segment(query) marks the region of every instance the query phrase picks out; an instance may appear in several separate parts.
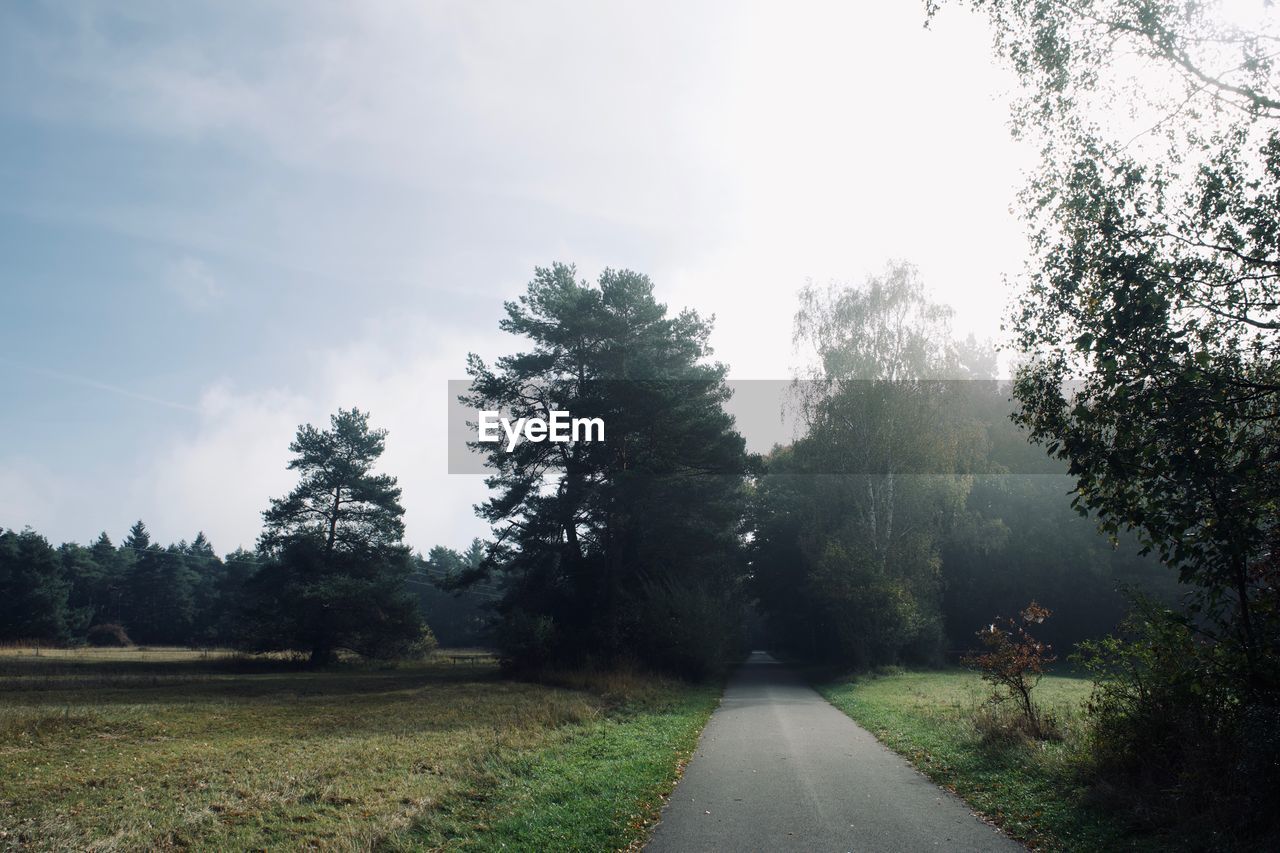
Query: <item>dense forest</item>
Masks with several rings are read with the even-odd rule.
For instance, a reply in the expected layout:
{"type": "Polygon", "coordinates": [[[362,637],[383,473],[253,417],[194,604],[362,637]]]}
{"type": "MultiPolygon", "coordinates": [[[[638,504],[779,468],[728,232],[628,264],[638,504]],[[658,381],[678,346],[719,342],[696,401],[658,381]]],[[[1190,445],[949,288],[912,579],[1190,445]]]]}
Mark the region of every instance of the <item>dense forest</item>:
{"type": "MultiPolygon", "coordinates": [[[[89,547],[69,542],[55,547],[33,530],[0,530],[0,595],[5,600],[2,641],[59,644],[119,645],[123,644],[254,648],[260,638],[246,632],[247,618],[255,604],[254,576],[279,567],[256,551],[238,549],[220,558],[202,533],[188,542],[163,546],[153,542],[143,521],[136,522],[117,546],[104,531],[89,547]]],[[[487,605],[492,596],[481,590],[443,591],[435,582],[464,568],[477,559],[478,541],[461,553],[445,547],[433,548],[428,557],[413,554],[403,585],[439,642],[452,647],[483,645],[489,641],[487,605]]]]}
{"type": "Polygon", "coordinates": [[[164,547],[139,520],[117,546],[104,531],[91,545],[51,544],[31,529],[0,533],[0,593],[8,604],[2,639],[266,649],[300,649],[323,661],[339,647],[377,656],[403,651],[425,624],[441,643],[498,645],[513,668],[631,662],[696,676],[715,672],[743,649],[749,613],[757,612],[754,639],[801,657],[852,666],[953,661],[972,645],[976,628],[1037,598],[1057,612],[1045,638],[1064,648],[1114,630],[1137,592],[1171,604],[1177,597],[1176,581],[1128,535],[1111,540],[1072,508],[1066,466],[1032,447],[1012,417],[1011,384],[996,380],[992,348],[950,335],[948,307],[932,303],[912,266],[900,262],[861,284],[801,292],[795,323],[797,341],[814,348],[816,370],[795,382],[787,403],[803,411],[804,436],[761,457],[748,453],[724,408],[726,367],[707,360],[709,325],[690,311],[671,317],[644,275],[609,271],[596,283],[580,281],[570,265],[542,269],[502,326],[534,343],[532,351],[502,360],[496,373],[474,358],[471,405],[528,414],[557,409],[605,419],[609,442],[562,444],[522,442],[510,453],[477,443],[493,462],[495,497],[479,509],[494,524],[495,540],[413,554],[404,543],[398,487],[393,477],[372,472],[385,436],[358,410],[338,412],[327,431],[303,425],[291,447],[301,483],[290,495],[270,502],[257,548],[218,556],[204,534],[164,547]]]}

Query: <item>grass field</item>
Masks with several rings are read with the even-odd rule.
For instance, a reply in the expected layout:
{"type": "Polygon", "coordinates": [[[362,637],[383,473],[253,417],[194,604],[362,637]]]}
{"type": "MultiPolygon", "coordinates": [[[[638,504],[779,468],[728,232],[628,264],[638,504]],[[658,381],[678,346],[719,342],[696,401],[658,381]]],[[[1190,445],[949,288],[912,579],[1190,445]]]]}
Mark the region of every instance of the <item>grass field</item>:
{"type": "Polygon", "coordinates": [[[990,690],[974,673],[946,671],[867,676],[824,685],[819,689],[832,702],[936,782],[955,791],[976,810],[993,820],[1011,835],[1039,849],[1091,851],[1129,849],[1160,849],[1154,842],[1130,836],[1120,822],[1093,799],[1078,770],[1080,740],[1083,736],[1081,708],[1092,687],[1086,679],[1048,675],[1034,692],[1042,706],[1057,717],[1064,739],[1041,744],[984,737],[974,723],[990,690]]]}
{"type": "Polygon", "coordinates": [[[393,849],[623,849],[642,840],[716,701],[718,689],[634,676],[564,678],[562,687],[501,680],[491,658],[463,654],[385,668],[350,665],[314,673],[286,662],[175,650],[76,652],[0,650],[0,849],[248,849],[252,848],[393,849]]]}

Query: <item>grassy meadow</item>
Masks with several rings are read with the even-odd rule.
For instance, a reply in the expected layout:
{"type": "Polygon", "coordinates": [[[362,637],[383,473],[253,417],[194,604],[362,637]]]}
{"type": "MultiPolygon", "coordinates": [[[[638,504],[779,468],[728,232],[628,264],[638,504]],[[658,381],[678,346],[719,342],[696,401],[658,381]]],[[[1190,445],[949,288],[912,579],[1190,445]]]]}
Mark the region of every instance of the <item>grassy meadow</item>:
{"type": "Polygon", "coordinates": [[[1156,844],[1130,835],[1118,817],[1106,811],[1092,793],[1080,768],[1084,731],[1081,708],[1092,690],[1088,679],[1059,675],[1046,676],[1034,692],[1041,708],[1053,716],[1061,738],[1037,744],[1016,736],[985,704],[991,688],[974,673],[953,670],[896,672],[843,679],[819,687],[825,697],[937,783],[949,788],[1011,835],[1036,849],[1085,851],[1131,849],[1160,849],[1156,844]]]}
{"type": "Polygon", "coordinates": [[[288,661],[176,650],[52,650],[0,649],[0,849],[372,849],[624,849],[642,841],[718,697],[718,689],[649,677],[567,675],[553,686],[500,679],[494,661],[485,655],[443,652],[424,662],[379,667],[352,663],[310,672],[288,661]]]}

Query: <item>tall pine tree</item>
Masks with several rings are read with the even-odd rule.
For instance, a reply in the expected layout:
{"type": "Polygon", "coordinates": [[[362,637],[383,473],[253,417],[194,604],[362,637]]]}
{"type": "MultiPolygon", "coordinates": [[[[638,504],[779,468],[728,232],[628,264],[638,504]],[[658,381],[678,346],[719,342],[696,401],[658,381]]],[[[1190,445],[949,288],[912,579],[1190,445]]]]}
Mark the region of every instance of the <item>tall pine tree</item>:
{"type": "Polygon", "coordinates": [[[288,467],[300,473],[300,483],[285,497],[273,500],[264,515],[265,528],[259,542],[259,553],[269,560],[248,586],[253,627],[250,644],[261,649],[295,649],[308,651],[312,665],[328,663],[338,649],[347,648],[368,656],[383,657],[404,653],[422,634],[422,621],[404,582],[412,570],[409,551],[403,543],[401,491],[394,477],[372,471],[385,447],[386,430],[370,429],[367,414],[354,408],[332,415],[329,430],[302,425],[289,449],[295,455],[288,467]]]}
{"type": "Polygon", "coordinates": [[[473,354],[468,361],[473,390],[463,401],[480,410],[504,410],[513,418],[544,416],[553,409],[604,421],[606,441],[561,443],[521,441],[511,452],[493,443],[475,443],[495,473],[488,482],[496,493],[478,512],[495,526],[498,538],[477,576],[497,572],[506,586],[501,634],[508,661],[518,666],[595,661],[613,665],[626,657],[694,675],[720,664],[736,641],[740,608],[736,585],[743,569],[739,536],[747,461],[742,440],[722,406],[728,396],[724,365],[708,362],[710,324],[690,310],[670,317],[645,276],[627,271],[605,271],[596,284],[578,281],[573,266],[559,265],[538,270],[525,295],[507,305],[501,328],[528,341],[530,349],[498,360],[492,368],[473,354]]]}

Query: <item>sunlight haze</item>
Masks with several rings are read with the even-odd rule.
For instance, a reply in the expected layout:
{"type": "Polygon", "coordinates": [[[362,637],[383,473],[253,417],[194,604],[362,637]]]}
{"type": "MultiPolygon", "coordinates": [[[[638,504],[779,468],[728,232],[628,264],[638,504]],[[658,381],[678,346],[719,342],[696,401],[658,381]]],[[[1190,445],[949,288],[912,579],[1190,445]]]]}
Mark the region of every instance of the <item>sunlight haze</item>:
{"type": "Polygon", "coordinates": [[[236,4],[71,4],[5,5],[0,16],[3,247],[0,367],[13,391],[0,417],[0,524],[35,527],[55,541],[91,539],[103,526],[116,539],[140,515],[163,541],[193,537],[201,527],[220,551],[253,544],[268,497],[288,487],[287,446],[298,423],[323,421],[337,406],[359,405],[391,432],[384,464],[403,484],[408,543],[461,545],[486,531],[469,508],[485,494],[480,478],[445,474],[445,382],[462,377],[468,350],[492,359],[513,346],[497,329],[503,300],[517,296],[537,265],[566,260],[592,279],[606,266],[648,273],[664,302],[717,315],[712,345],[737,379],[786,378],[802,357],[790,345],[796,291],[808,281],[858,281],[895,258],[913,261],[939,299],[956,307],[956,330],[997,338],[1006,297],[1001,276],[1017,272],[1023,239],[1009,207],[1032,153],[1011,143],[1006,127],[1010,78],[992,61],[985,23],[959,9],[947,9],[926,29],[922,5],[819,3],[442,4],[236,4]]]}

